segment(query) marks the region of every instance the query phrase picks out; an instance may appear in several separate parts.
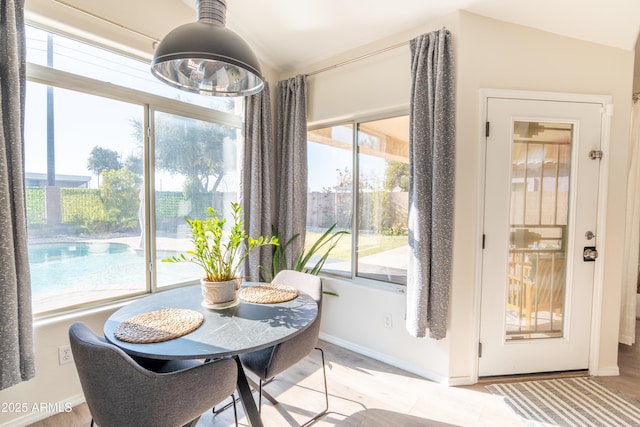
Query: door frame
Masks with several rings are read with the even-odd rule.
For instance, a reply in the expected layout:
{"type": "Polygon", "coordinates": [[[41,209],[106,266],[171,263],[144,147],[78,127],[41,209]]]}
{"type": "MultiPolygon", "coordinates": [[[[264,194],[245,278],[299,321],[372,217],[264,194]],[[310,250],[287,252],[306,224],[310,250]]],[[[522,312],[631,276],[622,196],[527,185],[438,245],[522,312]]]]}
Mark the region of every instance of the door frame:
{"type": "MultiPolygon", "coordinates": [[[[479,127],[478,131],[480,148],[478,162],[480,175],[477,184],[477,188],[480,198],[477,227],[480,232],[477,238],[477,258],[475,276],[475,317],[476,322],[475,335],[475,342],[480,343],[481,302],[483,254],[482,243],[482,234],[484,226],[485,197],[486,155],[486,122],[488,98],[495,98],[584,103],[601,104],[603,113],[601,131],[601,149],[604,154],[600,162],[600,171],[598,183],[598,201],[596,227],[598,234],[598,246],[604,249],[606,245],[606,219],[608,195],[609,160],[611,131],[611,118],[613,114],[612,96],[604,95],[580,94],[496,89],[480,88],[479,127]]],[[[598,375],[603,287],[604,279],[604,266],[606,255],[606,250],[600,250],[597,262],[594,267],[594,282],[591,315],[592,322],[589,346],[589,356],[588,367],[590,375],[598,375]]],[[[474,350],[473,382],[477,382],[479,378],[479,345],[475,345],[474,350]]]]}

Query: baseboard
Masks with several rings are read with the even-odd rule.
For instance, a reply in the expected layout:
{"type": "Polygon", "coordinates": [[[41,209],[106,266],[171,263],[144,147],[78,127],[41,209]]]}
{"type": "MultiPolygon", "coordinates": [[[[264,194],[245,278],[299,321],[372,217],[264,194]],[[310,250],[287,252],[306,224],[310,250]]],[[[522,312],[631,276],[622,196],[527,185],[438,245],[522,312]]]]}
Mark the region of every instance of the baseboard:
{"type": "Polygon", "coordinates": [[[380,352],[328,334],[320,333],[320,339],[363,355],[401,369],[429,380],[440,384],[449,386],[468,385],[475,383],[470,377],[461,377],[451,378],[440,375],[428,370],[418,369],[414,366],[404,361],[380,352]]]}
{"type": "Polygon", "coordinates": [[[60,402],[55,402],[31,403],[30,412],[20,417],[11,420],[0,425],[0,427],[25,427],[64,411],[68,408],[74,409],[73,408],[85,402],[84,395],[80,394],[60,402]]]}
{"type": "Polygon", "coordinates": [[[618,376],[620,375],[619,366],[615,366],[613,367],[598,369],[597,371],[592,373],[595,376],[618,376]]]}

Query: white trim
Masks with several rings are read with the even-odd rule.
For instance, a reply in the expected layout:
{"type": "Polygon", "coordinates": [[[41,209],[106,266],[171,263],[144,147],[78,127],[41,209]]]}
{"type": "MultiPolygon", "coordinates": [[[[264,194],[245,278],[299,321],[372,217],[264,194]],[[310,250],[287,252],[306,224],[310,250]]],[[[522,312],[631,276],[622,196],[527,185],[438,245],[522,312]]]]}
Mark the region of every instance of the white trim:
{"type": "Polygon", "coordinates": [[[549,101],[579,103],[591,103],[602,104],[603,108],[612,102],[612,97],[608,95],[582,94],[547,92],[524,91],[516,90],[490,89],[480,89],[481,102],[485,102],[489,98],[517,99],[526,100],[536,100],[549,101]]]}
{"type": "Polygon", "coordinates": [[[477,194],[481,195],[479,202],[479,209],[476,226],[479,231],[476,241],[475,266],[474,309],[473,318],[476,319],[475,324],[474,337],[477,344],[473,345],[473,358],[474,362],[472,372],[473,384],[477,383],[479,376],[479,360],[481,307],[482,263],[483,256],[482,237],[484,230],[485,195],[486,159],[486,132],[487,100],[488,96],[484,94],[484,90],[480,90],[480,106],[479,110],[480,114],[479,143],[481,147],[480,154],[477,158],[479,175],[477,178],[477,194]]]}
{"type": "MultiPolygon", "coordinates": [[[[610,161],[611,123],[614,108],[609,106],[612,101],[611,96],[603,97],[603,105],[601,145],[600,149],[604,154],[600,162],[596,229],[597,237],[597,245],[601,248],[606,248],[606,224],[608,200],[608,188],[610,161]]],[[[607,252],[600,249],[598,259],[594,266],[594,283],[592,309],[592,319],[589,364],[589,372],[593,375],[603,375],[603,373],[612,370],[599,369],[602,319],[602,309],[604,286],[604,266],[607,252]]],[[[618,371],[617,365],[614,371],[618,371]]]]}
{"type": "MultiPolygon", "coordinates": [[[[478,228],[480,236],[483,232],[484,216],[484,180],[486,173],[486,162],[485,125],[487,113],[487,103],[489,98],[517,99],[599,104],[603,105],[601,140],[601,149],[605,154],[600,161],[597,219],[598,247],[604,248],[606,239],[605,227],[606,223],[608,176],[611,133],[612,97],[607,95],[581,94],[494,89],[480,89],[480,119],[479,142],[482,146],[478,181],[480,186],[478,194],[482,195],[478,217],[478,228]]],[[[617,367],[598,369],[600,346],[601,321],[604,277],[604,251],[601,251],[594,267],[594,285],[592,305],[592,321],[589,348],[589,371],[591,375],[618,375],[614,372],[619,372],[617,367]]],[[[475,301],[473,317],[476,321],[475,341],[480,342],[482,267],[483,252],[480,245],[476,266],[476,274],[474,294],[475,301]]],[[[478,350],[474,345],[474,353],[475,361],[472,378],[476,383],[478,379],[478,350]]]]}
{"type": "Polygon", "coordinates": [[[455,378],[455,385],[450,378],[440,375],[428,370],[418,369],[413,365],[404,360],[399,359],[369,348],[361,346],[352,342],[321,332],[319,336],[320,339],[330,343],[387,364],[401,369],[429,380],[440,384],[449,386],[460,385],[468,385],[473,384],[472,378],[465,377],[455,378]]]}
{"type": "MultiPolygon", "coordinates": [[[[0,424],[0,427],[25,427],[37,422],[43,420],[59,413],[60,412],[46,411],[41,412],[31,412],[26,415],[7,421],[6,423],[0,424]]],[[[85,402],[84,394],[79,394],[59,402],[59,407],[64,408],[68,404],[73,408],[85,402]]],[[[38,403],[30,403],[32,405],[38,403]]]]}
{"type": "Polygon", "coordinates": [[[590,371],[590,374],[594,376],[619,376],[620,372],[618,366],[611,366],[613,367],[609,367],[597,369],[593,372],[590,371]]]}

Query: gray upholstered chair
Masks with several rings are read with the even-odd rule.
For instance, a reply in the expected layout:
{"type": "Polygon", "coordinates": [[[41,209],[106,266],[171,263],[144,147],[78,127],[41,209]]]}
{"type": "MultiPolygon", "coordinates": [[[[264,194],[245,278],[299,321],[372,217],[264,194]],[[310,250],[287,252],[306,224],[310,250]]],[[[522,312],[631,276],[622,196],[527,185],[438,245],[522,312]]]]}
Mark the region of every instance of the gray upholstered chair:
{"type": "Polygon", "coordinates": [[[324,355],[323,349],[317,347],[321,316],[322,296],[323,296],[321,279],[317,276],[291,270],[283,270],[276,275],[272,281],[274,283],[292,286],[310,295],[318,303],[318,316],[309,327],[299,334],[284,342],[269,348],[250,353],[240,355],[240,359],[244,367],[259,378],[259,399],[258,406],[260,410],[263,393],[274,405],[279,402],[263,390],[263,386],[269,383],[277,375],[301,361],[315,349],[320,352],[323,370],[325,401],[325,408],[303,425],[308,425],[316,421],[328,411],[328,396],[324,355]]]}
{"type": "Polygon", "coordinates": [[[236,388],[237,374],[237,365],[234,359],[224,359],[206,363],[198,361],[147,361],[153,365],[153,370],[146,369],[119,348],[98,336],[85,324],[78,322],[70,325],[69,334],[72,352],[86,401],[94,421],[101,427],[146,426],[152,427],[161,426],[166,427],[195,425],[201,414],[231,395],[236,388]]]}

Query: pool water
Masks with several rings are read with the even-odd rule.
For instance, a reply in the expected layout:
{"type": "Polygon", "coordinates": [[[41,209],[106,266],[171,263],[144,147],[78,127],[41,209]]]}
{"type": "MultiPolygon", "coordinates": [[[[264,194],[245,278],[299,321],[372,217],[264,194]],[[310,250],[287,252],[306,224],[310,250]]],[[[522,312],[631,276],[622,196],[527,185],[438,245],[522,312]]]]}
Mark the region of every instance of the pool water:
{"type": "MultiPolygon", "coordinates": [[[[145,257],[143,251],[133,250],[128,244],[104,242],[71,242],[63,243],[31,244],[28,249],[29,255],[32,293],[33,297],[65,291],[82,290],[142,290],[146,289],[145,274],[145,257]]],[[[163,278],[161,285],[194,279],[193,269],[183,265],[162,263],[161,259],[176,253],[166,251],[157,253],[157,274],[163,278]]]]}
{"type": "Polygon", "coordinates": [[[128,245],[113,243],[75,243],[38,244],[29,246],[29,255],[32,289],[32,293],[34,297],[44,293],[70,290],[89,289],[103,289],[117,286],[117,288],[145,288],[144,253],[131,250],[128,245]]]}

